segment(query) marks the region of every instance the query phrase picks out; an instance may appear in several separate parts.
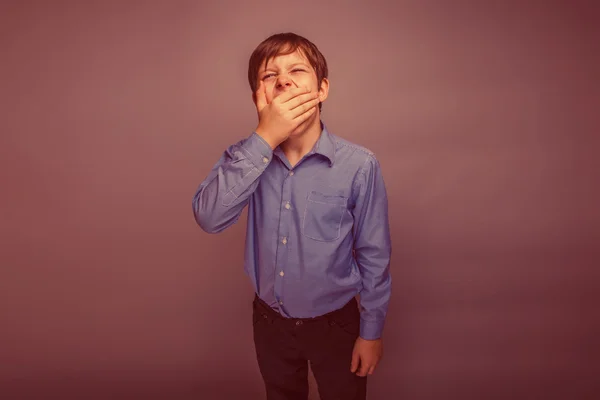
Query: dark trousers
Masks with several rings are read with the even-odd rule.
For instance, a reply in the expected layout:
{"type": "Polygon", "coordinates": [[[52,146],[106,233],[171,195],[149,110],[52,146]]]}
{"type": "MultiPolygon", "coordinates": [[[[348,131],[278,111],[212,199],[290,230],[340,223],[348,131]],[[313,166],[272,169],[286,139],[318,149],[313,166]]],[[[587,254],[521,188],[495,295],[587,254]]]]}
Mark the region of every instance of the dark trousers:
{"type": "Polygon", "coordinates": [[[253,323],[254,341],[259,368],[266,386],[267,400],[308,400],[308,361],[315,378],[321,400],[366,400],[366,378],[358,376],[350,371],[353,347],[359,334],[360,315],[355,297],[343,308],[316,318],[285,318],[271,308],[256,295],[253,304],[253,323]]]}

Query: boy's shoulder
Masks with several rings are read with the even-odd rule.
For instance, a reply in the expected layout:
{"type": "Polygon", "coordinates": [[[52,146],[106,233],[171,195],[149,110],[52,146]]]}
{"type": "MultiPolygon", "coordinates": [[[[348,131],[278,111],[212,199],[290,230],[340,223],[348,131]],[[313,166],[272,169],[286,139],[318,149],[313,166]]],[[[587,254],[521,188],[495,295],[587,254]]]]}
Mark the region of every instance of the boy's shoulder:
{"type": "Polygon", "coordinates": [[[362,166],[368,163],[378,163],[375,153],[372,150],[363,145],[357,143],[345,138],[329,132],[330,139],[331,139],[335,146],[335,157],[336,161],[347,162],[351,164],[357,164],[362,166]]]}

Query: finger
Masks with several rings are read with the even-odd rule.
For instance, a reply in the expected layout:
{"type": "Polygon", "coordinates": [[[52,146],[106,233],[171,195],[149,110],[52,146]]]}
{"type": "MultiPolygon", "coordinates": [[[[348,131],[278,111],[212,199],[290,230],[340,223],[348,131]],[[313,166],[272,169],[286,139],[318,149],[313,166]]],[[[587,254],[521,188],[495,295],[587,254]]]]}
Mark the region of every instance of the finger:
{"type": "Polygon", "coordinates": [[[266,96],[267,92],[266,93],[267,88],[266,90],[266,85],[261,80],[262,86],[263,91],[262,91],[266,104],[269,104],[269,101],[268,101],[266,96]]]}
{"type": "Polygon", "coordinates": [[[359,364],[359,356],[358,352],[353,352],[352,356],[351,365],[351,372],[354,373],[357,371],[359,364]]]}
{"type": "Polygon", "coordinates": [[[259,85],[256,92],[256,104],[258,111],[260,111],[267,105],[266,94],[266,89],[264,83],[261,81],[259,81],[259,85]]]}
{"type": "Polygon", "coordinates": [[[293,120],[296,124],[296,126],[298,126],[308,120],[312,115],[316,113],[316,107],[312,107],[307,111],[305,113],[294,119],[293,120]]]}
{"type": "Polygon", "coordinates": [[[374,366],[376,365],[372,366],[369,368],[368,375],[372,375],[374,373],[376,366],[374,366]]]}
{"type": "Polygon", "coordinates": [[[309,92],[311,93],[307,93],[299,95],[292,99],[287,102],[286,101],[286,106],[289,106],[289,109],[292,110],[301,105],[318,98],[319,94],[318,92],[309,92]]]}
{"type": "Polygon", "coordinates": [[[282,104],[287,102],[293,98],[299,95],[310,92],[309,91],[309,89],[305,87],[295,87],[288,90],[277,97],[277,101],[281,103],[282,104]]]}
{"type": "Polygon", "coordinates": [[[290,116],[291,115],[293,119],[297,119],[303,116],[306,112],[311,112],[317,108],[315,107],[319,104],[319,100],[318,98],[309,101],[297,107],[290,112],[290,116]]]}
{"type": "Polygon", "coordinates": [[[366,376],[370,368],[370,366],[365,363],[362,363],[361,361],[361,365],[359,373],[357,375],[362,377],[366,376]]]}

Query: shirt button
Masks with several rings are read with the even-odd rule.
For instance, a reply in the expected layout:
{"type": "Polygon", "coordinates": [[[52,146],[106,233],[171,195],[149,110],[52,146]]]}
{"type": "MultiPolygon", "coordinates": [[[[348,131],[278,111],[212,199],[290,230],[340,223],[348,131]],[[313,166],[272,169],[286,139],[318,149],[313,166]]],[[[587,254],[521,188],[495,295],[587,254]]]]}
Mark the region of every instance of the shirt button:
{"type": "Polygon", "coordinates": [[[281,301],[278,302],[280,303],[278,304],[283,305],[283,302],[281,301]]]}
{"type": "Polygon", "coordinates": [[[296,320],[296,325],[298,326],[302,325],[302,321],[298,320],[297,322],[296,320]]]}
{"type": "Polygon", "coordinates": [[[289,176],[293,176],[294,175],[294,171],[290,171],[289,174],[289,176]]]}
{"type": "Polygon", "coordinates": [[[284,272],[282,271],[280,271],[279,275],[283,277],[284,276],[284,272]]]}
{"type": "Polygon", "coordinates": [[[287,239],[285,236],[282,240],[282,242],[284,245],[287,244],[287,239]]]}
{"type": "Polygon", "coordinates": [[[263,163],[266,163],[264,164],[268,163],[269,159],[267,157],[263,157],[263,163]]]}
{"type": "Polygon", "coordinates": [[[291,207],[289,202],[287,202],[285,206],[285,208],[289,210],[291,207]]]}

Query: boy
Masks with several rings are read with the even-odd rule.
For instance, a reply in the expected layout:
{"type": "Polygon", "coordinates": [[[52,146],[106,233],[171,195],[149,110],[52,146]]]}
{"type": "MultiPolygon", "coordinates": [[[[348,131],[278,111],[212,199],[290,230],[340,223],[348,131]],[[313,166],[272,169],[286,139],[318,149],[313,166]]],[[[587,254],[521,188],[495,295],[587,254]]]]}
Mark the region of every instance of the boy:
{"type": "Polygon", "coordinates": [[[366,376],[372,374],[382,354],[382,333],[391,290],[390,262],[391,250],[386,191],[378,162],[371,151],[331,134],[320,120],[322,103],[327,97],[329,88],[327,62],[313,43],[294,33],[282,33],[266,38],[250,56],[248,76],[260,122],[252,134],[227,149],[193,196],[193,210],[197,222],[205,232],[218,233],[235,223],[247,205],[248,211],[244,268],[256,290],[253,306],[253,331],[256,355],[269,400],[307,400],[309,361],[322,399],[362,400],[366,398],[366,376]],[[355,297],[360,294],[360,311],[355,297]]]}

